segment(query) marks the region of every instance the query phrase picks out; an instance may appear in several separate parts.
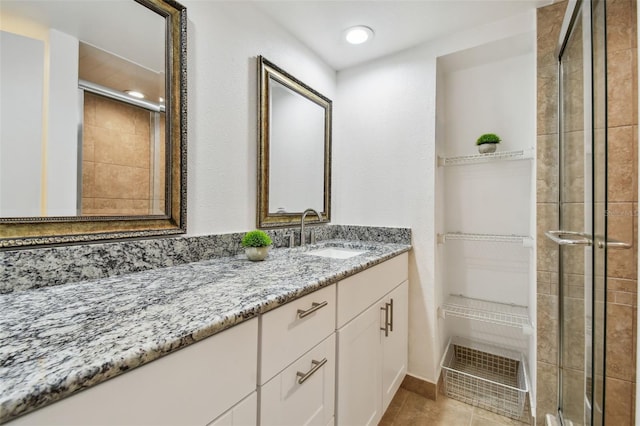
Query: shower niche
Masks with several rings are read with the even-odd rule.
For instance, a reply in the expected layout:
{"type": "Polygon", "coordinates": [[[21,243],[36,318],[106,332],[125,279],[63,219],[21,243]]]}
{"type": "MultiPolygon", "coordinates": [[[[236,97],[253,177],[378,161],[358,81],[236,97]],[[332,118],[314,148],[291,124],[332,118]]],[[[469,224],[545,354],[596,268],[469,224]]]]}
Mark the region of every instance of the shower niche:
{"type": "Polygon", "coordinates": [[[535,154],[535,33],[531,31],[438,58],[436,101],[437,108],[436,145],[438,160],[436,175],[436,222],[437,238],[436,261],[436,283],[441,351],[441,374],[444,392],[449,396],[511,418],[529,421],[533,410],[535,351],[535,268],[534,256],[535,192],[534,160],[535,154]],[[495,154],[477,154],[475,141],[483,133],[497,133],[502,139],[495,154]]]}

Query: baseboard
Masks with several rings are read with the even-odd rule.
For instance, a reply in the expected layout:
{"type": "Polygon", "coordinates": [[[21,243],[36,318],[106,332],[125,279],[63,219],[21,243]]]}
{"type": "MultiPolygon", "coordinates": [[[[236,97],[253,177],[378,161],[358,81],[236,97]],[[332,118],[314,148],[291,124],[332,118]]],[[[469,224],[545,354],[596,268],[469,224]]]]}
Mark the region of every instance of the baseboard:
{"type": "Polygon", "coordinates": [[[413,392],[422,396],[429,399],[436,400],[438,391],[438,385],[416,377],[411,375],[407,374],[401,384],[401,387],[406,390],[413,392]]]}

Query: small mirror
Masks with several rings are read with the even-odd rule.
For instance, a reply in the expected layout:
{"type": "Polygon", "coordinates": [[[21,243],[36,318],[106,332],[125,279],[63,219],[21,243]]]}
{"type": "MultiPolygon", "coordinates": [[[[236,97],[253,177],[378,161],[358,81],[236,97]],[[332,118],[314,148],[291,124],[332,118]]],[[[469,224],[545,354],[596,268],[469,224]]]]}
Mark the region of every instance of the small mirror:
{"type": "MultiPolygon", "coordinates": [[[[267,60],[259,56],[259,138],[258,215],[257,225],[262,228],[284,226],[300,223],[302,212],[311,207],[322,215],[322,222],[330,222],[331,142],[331,125],[332,101],[267,60]]],[[[318,221],[315,215],[308,215],[310,221],[318,221]]]]}
{"type": "Polygon", "coordinates": [[[186,122],[186,8],[171,0],[96,0],[91,2],[26,0],[3,0],[0,4],[0,89],[1,95],[0,122],[5,123],[0,130],[0,248],[185,233],[186,202],[186,122]]]}

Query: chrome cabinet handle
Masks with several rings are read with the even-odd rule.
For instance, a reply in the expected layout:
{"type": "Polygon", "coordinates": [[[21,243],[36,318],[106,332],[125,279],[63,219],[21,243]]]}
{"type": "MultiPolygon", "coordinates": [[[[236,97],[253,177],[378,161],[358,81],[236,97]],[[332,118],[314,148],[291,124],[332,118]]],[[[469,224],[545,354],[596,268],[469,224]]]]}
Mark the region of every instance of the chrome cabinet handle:
{"type": "Polygon", "coordinates": [[[386,302],[384,307],[380,307],[381,310],[385,312],[384,327],[380,327],[380,331],[381,330],[385,332],[385,337],[387,337],[389,332],[388,326],[389,320],[389,306],[386,302]]]}
{"type": "Polygon", "coordinates": [[[591,238],[588,234],[574,231],[569,231],[558,230],[554,231],[546,231],[544,235],[559,245],[577,245],[590,246],[594,243],[591,238]]]}
{"type": "Polygon", "coordinates": [[[598,248],[619,249],[628,249],[632,248],[632,245],[628,243],[623,242],[616,240],[608,240],[604,241],[602,240],[598,240],[597,244],[598,248]]]}
{"type": "Polygon", "coordinates": [[[388,337],[389,331],[393,331],[393,298],[390,303],[385,303],[385,306],[380,308],[385,314],[384,327],[380,327],[380,331],[381,330],[385,332],[385,337],[388,337]]]}
{"type": "Polygon", "coordinates": [[[324,307],[327,306],[328,302],[326,301],[320,302],[322,303],[313,302],[311,307],[307,310],[298,309],[297,312],[298,318],[301,319],[324,307]]]}
{"type": "Polygon", "coordinates": [[[324,358],[320,361],[312,360],[312,368],[307,372],[306,373],[298,371],[296,374],[297,377],[301,377],[298,380],[298,384],[302,384],[303,383],[308,379],[327,362],[327,358],[324,358]]]}

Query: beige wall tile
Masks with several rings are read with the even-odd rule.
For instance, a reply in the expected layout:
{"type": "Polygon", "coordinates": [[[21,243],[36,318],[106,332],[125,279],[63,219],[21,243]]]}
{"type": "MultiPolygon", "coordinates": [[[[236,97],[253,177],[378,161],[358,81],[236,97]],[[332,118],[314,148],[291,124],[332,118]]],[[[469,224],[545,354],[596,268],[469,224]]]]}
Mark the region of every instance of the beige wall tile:
{"type": "Polygon", "coordinates": [[[607,303],[607,321],[606,328],[607,338],[606,363],[607,361],[606,371],[607,377],[611,377],[626,380],[635,377],[635,356],[633,316],[634,308],[629,306],[607,303]]]}
{"type": "Polygon", "coordinates": [[[608,143],[608,198],[609,202],[628,202],[633,201],[637,196],[637,164],[636,157],[637,147],[634,145],[633,126],[609,128],[608,143]]]}
{"type": "Polygon", "coordinates": [[[149,169],[150,163],[149,139],[137,135],[129,134],[109,129],[101,129],[95,138],[95,161],[103,163],[123,165],[149,169]]]}
{"type": "Polygon", "coordinates": [[[542,294],[551,295],[551,273],[544,271],[537,271],[537,294],[542,294]]]}
{"type": "Polygon", "coordinates": [[[633,404],[633,383],[626,381],[608,377],[606,380],[605,411],[605,424],[619,426],[633,426],[633,414],[632,410],[633,404]]]}
{"type": "Polygon", "coordinates": [[[537,253],[537,270],[541,271],[558,272],[558,246],[547,238],[544,234],[545,230],[558,230],[558,208],[557,204],[547,204],[539,203],[537,206],[537,233],[536,237],[537,253]]]}
{"type": "MultiPolygon", "coordinates": [[[[576,369],[567,368],[563,370],[563,391],[563,411],[566,419],[577,420],[582,419],[584,412],[584,392],[585,386],[584,371],[581,369],[576,370],[576,369]]],[[[584,358],[582,354],[580,358],[584,358]]]]}
{"type": "Polygon", "coordinates": [[[95,163],[87,161],[82,161],[82,196],[84,197],[91,198],[95,197],[95,163]]]}
{"type": "Polygon", "coordinates": [[[561,26],[567,3],[565,0],[551,5],[537,9],[537,52],[538,68],[552,66],[556,65],[555,49],[556,51],[561,26]]]}
{"type": "Polygon", "coordinates": [[[632,279],[628,279],[608,278],[607,286],[610,291],[630,292],[635,293],[637,292],[637,281],[632,279]]]}
{"type": "Polygon", "coordinates": [[[608,277],[630,279],[636,279],[637,271],[637,244],[635,243],[634,222],[637,222],[636,213],[633,203],[610,203],[607,216],[608,224],[608,238],[634,244],[633,248],[626,250],[607,250],[607,271],[608,277]]]}
{"type": "Polygon", "coordinates": [[[94,126],[85,124],[83,127],[82,142],[82,157],[83,161],[94,161],[95,137],[97,128],[94,126]]]}
{"type": "Polygon", "coordinates": [[[100,119],[95,125],[103,128],[115,130],[131,134],[135,133],[134,115],[135,107],[131,106],[99,96],[100,97],[96,97],[96,120],[100,119]]]}
{"type": "MultiPolygon", "coordinates": [[[[583,371],[584,367],[585,328],[584,298],[579,299],[564,297],[564,319],[563,323],[564,337],[564,365],[568,368],[583,371]]],[[[572,389],[583,389],[581,388],[569,388],[572,389]]]]}
{"type": "Polygon", "coordinates": [[[621,50],[625,50],[634,47],[635,33],[634,28],[635,20],[631,20],[635,18],[634,8],[631,0],[606,0],[607,30],[607,48],[609,52],[613,52],[621,50]]]}
{"type": "Polygon", "coordinates": [[[538,88],[537,93],[537,135],[557,134],[558,128],[557,112],[558,108],[557,87],[558,83],[557,66],[556,65],[544,68],[538,70],[537,83],[538,88]]]}
{"type": "Polygon", "coordinates": [[[97,163],[95,167],[96,185],[96,198],[103,198],[146,199],[149,195],[149,179],[147,170],[131,167],[116,165],[97,163]]]}
{"type": "Polygon", "coordinates": [[[556,415],[557,409],[557,366],[555,365],[556,361],[554,359],[553,363],[537,362],[537,417],[538,421],[542,421],[547,413],[556,415]]]}
{"type": "Polygon", "coordinates": [[[548,135],[541,135],[537,137],[537,158],[536,162],[537,172],[537,202],[542,203],[554,203],[558,202],[558,138],[557,134],[552,134],[548,135]]]}
{"type": "Polygon", "coordinates": [[[634,68],[632,51],[628,49],[609,53],[608,58],[607,70],[608,76],[608,124],[609,128],[614,127],[632,125],[637,121],[637,115],[634,117],[633,94],[633,72],[634,68]]]}
{"type": "Polygon", "coordinates": [[[537,330],[537,353],[538,361],[554,364],[557,362],[558,334],[558,300],[557,296],[545,295],[538,294],[537,299],[537,309],[538,313],[537,330]]]}

